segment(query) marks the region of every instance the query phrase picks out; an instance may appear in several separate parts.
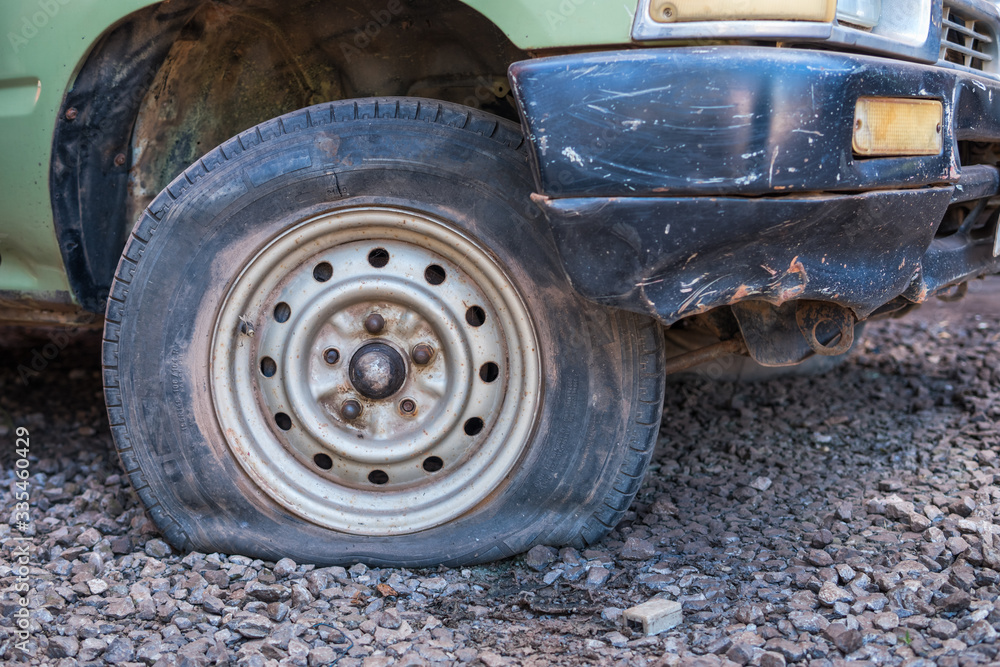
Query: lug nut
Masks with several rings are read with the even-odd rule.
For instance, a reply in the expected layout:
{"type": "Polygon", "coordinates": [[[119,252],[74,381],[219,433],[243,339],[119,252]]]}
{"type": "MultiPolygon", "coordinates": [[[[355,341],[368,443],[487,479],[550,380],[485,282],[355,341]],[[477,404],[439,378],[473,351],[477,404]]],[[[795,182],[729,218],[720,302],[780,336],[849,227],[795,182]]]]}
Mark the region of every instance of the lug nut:
{"type": "Polygon", "coordinates": [[[415,364],[424,365],[430,362],[434,354],[434,349],[429,345],[425,343],[421,343],[414,346],[411,352],[411,356],[415,364]]]}
{"type": "Polygon", "coordinates": [[[341,411],[342,417],[347,420],[353,420],[360,416],[362,410],[362,406],[357,400],[349,399],[342,404],[341,411]]]}
{"type": "Polygon", "coordinates": [[[384,327],[385,323],[384,317],[378,313],[372,313],[364,320],[364,327],[369,334],[376,334],[381,332],[384,327]]]}
{"type": "Polygon", "coordinates": [[[340,352],[335,348],[328,348],[324,353],[324,359],[326,363],[330,365],[334,365],[338,363],[340,358],[340,352]]]}
{"type": "Polygon", "coordinates": [[[416,410],[416,406],[415,402],[411,399],[405,399],[400,402],[400,409],[402,413],[407,414],[412,414],[416,410]]]}

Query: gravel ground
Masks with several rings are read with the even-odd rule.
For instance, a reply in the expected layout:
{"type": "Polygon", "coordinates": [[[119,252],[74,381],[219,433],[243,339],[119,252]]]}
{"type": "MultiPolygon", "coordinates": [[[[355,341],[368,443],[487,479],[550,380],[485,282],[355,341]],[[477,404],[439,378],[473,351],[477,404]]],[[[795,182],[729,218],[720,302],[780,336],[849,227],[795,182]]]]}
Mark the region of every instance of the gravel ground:
{"type": "Polygon", "coordinates": [[[694,378],[670,384],[661,439],[651,471],[634,507],[608,539],[588,550],[537,548],[525,556],[481,567],[416,571],[267,562],[223,554],[175,554],[156,534],[121,474],[111,443],[101,398],[99,335],[80,333],[53,341],[42,334],[5,331],[0,379],[0,500],[4,523],[0,524],[0,658],[33,664],[240,665],[416,665],[675,664],[832,665],[847,659],[894,665],[965,665],[996,661],[1000,582],[1000,431],[1000,279],[977,284],[964,303],[923,309],[902,320],[875,323],[852,360],[824,377],[737,385],[694,378]],[[7,524],[15,505],[15,427],[30,430],[30,633],[26,654],[16,647],[18,529],[7,524]],[[621,625],[622,610],[658,595],[683,603],[684,623],[656,637],[644,637],[621,625]],[[20,383],[18,367],[34,361],[39,372],[20,383]]]}

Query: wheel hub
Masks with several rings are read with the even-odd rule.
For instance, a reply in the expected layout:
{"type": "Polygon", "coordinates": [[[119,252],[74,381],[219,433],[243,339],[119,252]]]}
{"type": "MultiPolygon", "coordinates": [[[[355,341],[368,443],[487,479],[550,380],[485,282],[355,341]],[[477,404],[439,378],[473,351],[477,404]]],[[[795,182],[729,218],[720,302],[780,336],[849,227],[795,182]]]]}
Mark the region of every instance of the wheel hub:
{"type": "Polygon", "coordinates": [[[390,346],[380,342],[374,342],[363,345],[355,354],[350,363],[349,376],[354,387],[365,397],[376,400],[388,398],[398,391],[406,379],[406,367],[402,356],[390,346]]]}
{"type": "Polygon", "coordinates": [[[358,206],[305,221],[262,247],[236,280],[218,313],[213,349],[211,388],[216,414],[232,454],[265,494],[305,519],[335,530],[362,535],[388,535],[417,532],[449,521],[476,507],[505,483],[532,436],[541,395],[541,374],[533,323],[513,283],[490,255],[443,220],[401,209],[358,206]]]}

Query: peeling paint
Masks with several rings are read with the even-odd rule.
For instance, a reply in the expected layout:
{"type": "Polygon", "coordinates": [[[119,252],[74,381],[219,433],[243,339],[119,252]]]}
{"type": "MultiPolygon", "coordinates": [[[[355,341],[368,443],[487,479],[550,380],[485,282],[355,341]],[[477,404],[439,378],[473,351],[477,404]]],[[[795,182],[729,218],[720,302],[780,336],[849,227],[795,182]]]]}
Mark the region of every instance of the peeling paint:
{"type": "Polygon", "coordinates": [[[571,161],[581,166],[584,166],[584,162],[581,156],[571,147],[567,147],[563,149],[562,154],[564,156],[571,161]]]}

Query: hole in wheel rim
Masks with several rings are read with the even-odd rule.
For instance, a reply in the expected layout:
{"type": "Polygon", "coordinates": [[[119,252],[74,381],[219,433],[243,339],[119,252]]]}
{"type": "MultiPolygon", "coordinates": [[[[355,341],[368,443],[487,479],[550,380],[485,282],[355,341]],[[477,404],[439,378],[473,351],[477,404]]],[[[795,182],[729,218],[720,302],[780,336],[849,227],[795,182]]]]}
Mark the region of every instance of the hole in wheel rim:
{"type": "Polygon", "coordinates": [[[483,308],[477,305],[469,308],[466,313],[466,320],[471,326],[476,327],[482,326],[485,322],[486,314],[483,308]]]}
{"type": "Polygon", "coordinates": [[[388,251],[383,248],[375,248],[368,254],[368,260],[370,265],[376,268],[381,268],[387,265],[390,257],[388,251]]]}
{"type": "Polygon", "coordinates": [[[389,479],[388,474],[381,470],[374,470],[369,473],[368,478],[369,481],[374,484],[381,485],[388,483],[389,479]]]}
{"type": "Polygon", "coordinates": [[[292,422],[290,417],[286,414],[282,412],[278,412],[280,413],[275,414],[275,423],[281,430],[286,431],[290,430],[292,426],[292,422]]]}
{"type": "Polygon", "coordinates": [[[424,277],[427,282],[432,285],[439,285],[445,281],[446,277],[445,269],[439,265],[431,264],[425,270],[424,277]]]}
{"type": "Polygon", "coordinates": [[[481,366],[479,373],[481,379],[486,383],[490,383],[496,380],[499,375],[499,368],[497,364],[493,362],[487,362],[481,366]]]}
{"type": "Polygon", "coordinates": [[[276,362],[271,358],[266,356],[261,359],[260,368],[262,375],[269,378],[274,376],[277,371],[277,367],[276,362]]]}
{"type": "Polygon", "coordinates": [[[275,320],[280,323],[284,323],[290,318],[291,312],[290,306],[284,302],[280,302],[275,306],[273,314],[275,320]]]}
{"type": "Polygon", "coordinates": [[[422,466],[425,471],[430,472],[437,472],[443,468],[443,463],[442,459],[436,456],[431,456],[424,460],[422,466]]]}
{"type": "Polygon", "coordinates": [[[333,269],[331,264],[327,262],[322,262],[315,267],[313,271],[313,276],[316,281],[321,282],[326,282],[332,277],[333,269]]]}
{"type": "Polygon", "coordinates": [[[316,465],[320,468],[324,470],[331,470],[333,463],[331,457],[323,453],[319,453],[314,456],[313,460],[316,465]]]}
{"type": "Polygon", "coordinates": [[[475,417],[467,420],[464,425],[464,430],[467,435],[474,436],[481,432],[484,426],[484,422],[481,418],[475,417]]]}

